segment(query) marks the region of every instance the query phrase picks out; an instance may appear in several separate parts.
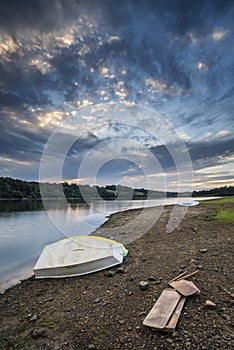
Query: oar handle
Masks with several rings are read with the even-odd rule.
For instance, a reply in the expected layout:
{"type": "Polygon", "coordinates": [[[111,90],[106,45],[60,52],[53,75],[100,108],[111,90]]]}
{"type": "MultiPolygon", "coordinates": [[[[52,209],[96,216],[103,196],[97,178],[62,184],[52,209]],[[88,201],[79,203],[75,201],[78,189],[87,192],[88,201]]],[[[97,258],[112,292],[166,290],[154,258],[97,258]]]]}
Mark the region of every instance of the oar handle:
{"type": "Polygon", "coordinates": [[[181,277],[185,275],[186,275],[187,271],[184,271],[184,272],[180,274],[168,282],[169,283],[173,282],[173,281],[177,280],[181,277]]]}
{"type": "Polygon", "coordinates": [[[184,276],[177,279],[177,281],[182,279],[186,279],[200,272],[200,270],[197,270],[189,274],[184,276]]]}

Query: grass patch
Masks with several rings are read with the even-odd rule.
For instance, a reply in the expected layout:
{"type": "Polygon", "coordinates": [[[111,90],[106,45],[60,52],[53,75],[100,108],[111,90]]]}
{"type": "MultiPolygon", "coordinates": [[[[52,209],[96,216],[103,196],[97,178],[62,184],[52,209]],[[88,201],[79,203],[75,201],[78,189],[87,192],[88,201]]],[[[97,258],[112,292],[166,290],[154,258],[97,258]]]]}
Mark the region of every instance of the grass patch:
{"type": "Polygon", "coordinates": [[[213,217],[220,223],[234,223],[234,209],[232,208],[228,208],[230,209],[220,209],[216,215],[213,217]]]}
{"type": "Polygon", "coordinates": [[[217,199],[205,201],[201,201],[200,204],[217,204],[230,203],[234,203],[234,196],[230,196],[232,197],[228,197],[217,199]]]}

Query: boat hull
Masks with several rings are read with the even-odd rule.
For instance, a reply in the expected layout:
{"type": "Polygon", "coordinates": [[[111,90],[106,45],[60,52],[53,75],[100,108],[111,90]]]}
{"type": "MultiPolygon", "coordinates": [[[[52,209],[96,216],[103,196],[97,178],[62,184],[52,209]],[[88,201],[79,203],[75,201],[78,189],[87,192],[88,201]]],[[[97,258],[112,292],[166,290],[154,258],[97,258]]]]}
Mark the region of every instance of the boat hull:
{"type": "Polygon", "coordinates": [[[45,246],[37,262],[34,267],[35,278],[57,278],[78,276],[91,273],[121,264],[126,251],[123,245],[117,242],[99,237],[93,236],[76,236],[78,237],[73,237],[45,246]]]}

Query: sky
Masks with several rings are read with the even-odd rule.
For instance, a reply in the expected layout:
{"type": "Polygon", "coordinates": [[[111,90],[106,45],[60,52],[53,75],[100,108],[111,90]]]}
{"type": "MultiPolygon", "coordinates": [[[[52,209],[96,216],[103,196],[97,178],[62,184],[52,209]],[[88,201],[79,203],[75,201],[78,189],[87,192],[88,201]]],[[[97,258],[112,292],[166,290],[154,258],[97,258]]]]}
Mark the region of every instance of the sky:
{"type": "Polygon", "coordinates": [[[190,2],[185,0],[145,1],[135,0],[84,0],[37,0],[7,1],[1,0],[0,5],[0,177],[10,177],[31,181],[58,181],[65,180],[85,184],[122,184],[136,188],[141,187],[159,190],[196,190],[233,185],[234,153],[234,1],[207,0],[190,2]]]}

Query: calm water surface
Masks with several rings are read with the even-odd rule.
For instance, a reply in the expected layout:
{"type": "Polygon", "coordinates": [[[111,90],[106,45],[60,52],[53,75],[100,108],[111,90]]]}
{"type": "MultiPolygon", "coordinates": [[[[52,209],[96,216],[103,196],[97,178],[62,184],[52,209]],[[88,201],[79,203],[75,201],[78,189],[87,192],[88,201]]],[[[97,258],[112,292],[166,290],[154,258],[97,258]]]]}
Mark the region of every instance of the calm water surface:
{"type": "MultiPolygon", "coordinates": [[[[94,202],[90,205],[75,203],[65,205],[61,202],[57,201],[51,201],[46,204],[47,212],[44,209],[41,201],[0,201],[0,292],[23,279],[33,274],[33,267],[45,245],[67,237],[89,234],[104,222],[111,213],[129,209],[172,204],[176,203],[176,198],[170,198],[164,200],[132,201],[106,201],[94,202]]],[[[181,203],[186,199],[180,198],[181,203]]]]}

